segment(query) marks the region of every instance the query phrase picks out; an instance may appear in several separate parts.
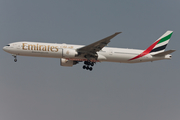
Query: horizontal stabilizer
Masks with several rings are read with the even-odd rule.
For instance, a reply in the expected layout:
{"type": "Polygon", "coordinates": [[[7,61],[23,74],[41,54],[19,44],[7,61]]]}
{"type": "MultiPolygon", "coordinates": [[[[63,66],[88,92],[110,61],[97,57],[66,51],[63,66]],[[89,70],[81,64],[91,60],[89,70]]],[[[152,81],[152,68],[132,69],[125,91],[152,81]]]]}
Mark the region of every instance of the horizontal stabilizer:
{"type": "Polygon", "coordinates": [[[158,53],[152,56],[156,56],[154,57],[159,56],[164,56],[171,53],[177,51],[175,50],[170,50],[166,51],[163,52],[159,53],[158,53]]]}

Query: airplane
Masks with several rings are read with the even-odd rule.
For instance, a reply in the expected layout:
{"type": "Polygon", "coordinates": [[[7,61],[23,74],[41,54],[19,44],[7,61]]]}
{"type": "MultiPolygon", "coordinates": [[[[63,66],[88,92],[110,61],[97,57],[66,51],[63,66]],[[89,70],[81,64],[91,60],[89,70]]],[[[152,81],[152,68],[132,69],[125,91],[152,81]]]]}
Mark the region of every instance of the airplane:
{"type": "Polygon", "coordinates": [[[17,57],[18,55],[23,56],[42,57],[59,58],[60,60],[60,64],[61,66],[72,67],[72,66],[77,64],[80,62],[84,62],[83,69],[92,71],[93,69],[94,64],[98,62],[108,62],[129,63],[133,63],[150,62],[158,60],[168,59],[172,59],[170,53],[174,52],[176,50],[171,50],[165,51],[165,49],[173,33],[173,31],[167,31],[158,39],[151,45],[146,49],[144,50],[135,49],[121,48],[106,47],[110,40],[122,32],[117,32],[105,38],[91,44],[84,46],[86,45],[82,45],[64,44],[66,43],[61,44],[53,43],[31,42],[24,41],[11,43],[3,47],[3,51],[10,53],[14,58],[14,62],[17,62],[17,57]]]}

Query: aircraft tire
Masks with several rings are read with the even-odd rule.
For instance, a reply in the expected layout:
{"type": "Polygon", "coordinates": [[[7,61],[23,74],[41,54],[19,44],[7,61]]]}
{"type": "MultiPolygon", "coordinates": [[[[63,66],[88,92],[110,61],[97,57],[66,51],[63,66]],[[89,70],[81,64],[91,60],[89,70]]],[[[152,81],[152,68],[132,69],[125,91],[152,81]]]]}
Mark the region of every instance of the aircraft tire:
{"type": "Polygon", "coordinates": [[[84,64],[83,69],[86,69],[86,66],[84,64]]]}
{"type": "Polygon", "coordinates": [[[89,70],[89,67],[87,65],[86,70],[89,70]]]}
{"type": "Polygon", "coordinates": [[[88,69],[91,71],[94,69],[91,67],[88,69]]]}

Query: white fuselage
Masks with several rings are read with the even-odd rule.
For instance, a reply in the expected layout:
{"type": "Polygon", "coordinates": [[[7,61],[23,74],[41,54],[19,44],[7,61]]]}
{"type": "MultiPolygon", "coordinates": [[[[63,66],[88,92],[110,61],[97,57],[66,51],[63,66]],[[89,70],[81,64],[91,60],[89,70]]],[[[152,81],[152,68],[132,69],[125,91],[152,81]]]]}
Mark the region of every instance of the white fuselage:
{"type": "MultiPolygon", "coordinates": [[[[86,61],[87,59],[81,56],[74,56],[70,53],[68,52],[74,51],[75,53],[76,49],[83,47],[83,45],[62,44],[45,43],[37,42],[13,42],[15,43],[11,43],[3,48],[3,50],[13,55],[27,56],[40,57],[62,58],[69,59],[67,60],[82,61],[86,61]]],[[[98,59],[94,62],[113,62],[128,63],[132,63],[145,62],[159,60],[166,59],[170,59],[170,56],[156,57],[154,57],[150,54],[148,54],[144,56],[134,60],[129,60],[136,56],[142,53],[145,50],[129,49],[118,48],[108,47],[104,47],[103,49],[96,53],[98,54],[98,59]]]]}

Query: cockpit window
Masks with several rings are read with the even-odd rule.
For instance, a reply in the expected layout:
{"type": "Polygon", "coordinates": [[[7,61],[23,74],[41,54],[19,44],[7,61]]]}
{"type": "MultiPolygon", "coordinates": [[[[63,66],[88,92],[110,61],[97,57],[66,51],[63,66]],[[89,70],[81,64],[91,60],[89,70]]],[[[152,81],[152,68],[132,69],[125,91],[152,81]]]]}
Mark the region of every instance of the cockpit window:
{"type": "Polygon", "coordinates": [[[5,46],[9,46],[11,45],[7,45],[5,46]]]}

